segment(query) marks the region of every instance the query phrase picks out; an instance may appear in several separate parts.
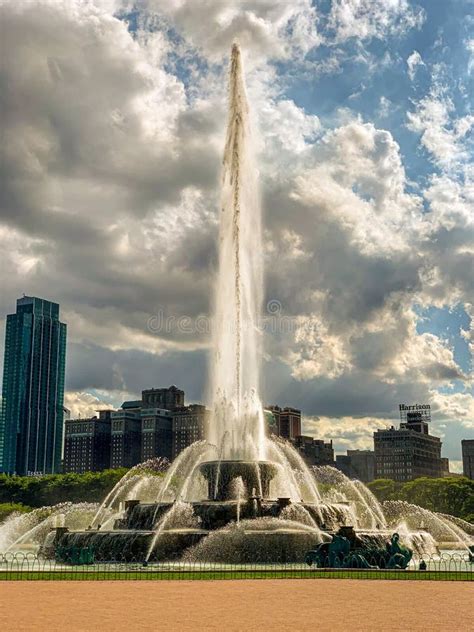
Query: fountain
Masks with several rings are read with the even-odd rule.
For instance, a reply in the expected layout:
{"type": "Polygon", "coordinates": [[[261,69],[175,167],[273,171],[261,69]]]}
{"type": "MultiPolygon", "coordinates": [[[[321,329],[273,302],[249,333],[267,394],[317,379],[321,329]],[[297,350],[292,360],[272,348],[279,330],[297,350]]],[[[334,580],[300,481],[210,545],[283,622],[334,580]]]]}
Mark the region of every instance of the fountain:
{"type": "MultiPolygon", "coordinates": [[[[0,528],[0,547],[8,530],[8,550],[32,540],[42,554],[67,563],[133,560],[148,563],[176,559],[188,562],[241,563],[296,562],[340,559],[345,549],[359,564],[362,550],[378,551],[378,561],[398,567],[409,562],[408,546],[417,554],[436,551],[436,541],[411,517],[414,511],[402,511],[399,506],[382,507],[362,483],[350,480],[337,470],[329,467],[309,469],[291,443],[266,436],[263,409],[259,396],[261,345],[258,323],[263,295],[261,217],[259,194],[240,50],[234,43],[231,56],[229,91],[229,114],[224,155],[219,245],[219,270],[215,293],[215,321],[210,386],[212,417],[207,438],[188,447],[170,464],[148,462],[130,470],[98,507],[87,507],[82,521],[51,519],[63,510],[53,508],[38,525],[34,517],[13,519],[0,528]],[[32,522],[31,528],[12,529],[13,520],[32,522]],[[391,550],[389,558],[382,551],[391,550]]],[[[454,541],[473,542],[456,521],[437,516],[430,524],[444,524],[443,539],[450,533],[454,541]]]]}

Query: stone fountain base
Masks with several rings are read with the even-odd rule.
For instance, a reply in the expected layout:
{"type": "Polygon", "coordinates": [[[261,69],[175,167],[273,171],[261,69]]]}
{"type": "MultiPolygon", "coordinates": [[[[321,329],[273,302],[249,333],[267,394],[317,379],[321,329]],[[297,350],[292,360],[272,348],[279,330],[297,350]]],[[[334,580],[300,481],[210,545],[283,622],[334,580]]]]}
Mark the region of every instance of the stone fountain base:
{"type": "MultiPolygon", "coordinates": [[[[178,560],[225,563],[303,562],[305,552],[328,538],[338,530],[344,515],[332,506],[292,503],[286,498],[273,500],[253,497],[242,501],[204,501],[186,504],[193,526],[186,528],[173,528],[172,523],[161,532],[149,557],[150,562],[178,560]]],[[[78,549],[91,549],[96,561],[113,561],[144,562],[155,534],[153,526],[173,508],[172,503],[144,504],[131,500],[127,504],[124,517],[116,522],[114,529],[109,531],[88,530],[79,532],[71,532],[64,528],[57,528],[42,553],[64,562],[78,549]]],[[[361,543],[378,541],[386,534],[358,533],[361,543]]]]}
{"type": "MultiPolygon", "coordinates": [[[[278,465],[265,461],[230,460],[203,462],[199,468],[208,485],[208,499],[190,503],[155,503],[143,504],[136,500],[126,501],[124,515],[115,521],[113,530],[89,530],[71,533],[66,529],[57,529],[44,553],[65,562],[77,558],[77,550],[86,550],[98,561],[160,561],[181,559],[189,561],[233,563],[304,562],[304,552],[330,539],[348,519],[347,507],[342,503],[332,505],[292,502],[290,498],[270,499],[270,483],[278,471],[278,465]]],[[[351,538],[357,537],[361,546],[368,546],[380,541],[383,535],[369,532],[354,535],[352,531],[351,538]]]]}

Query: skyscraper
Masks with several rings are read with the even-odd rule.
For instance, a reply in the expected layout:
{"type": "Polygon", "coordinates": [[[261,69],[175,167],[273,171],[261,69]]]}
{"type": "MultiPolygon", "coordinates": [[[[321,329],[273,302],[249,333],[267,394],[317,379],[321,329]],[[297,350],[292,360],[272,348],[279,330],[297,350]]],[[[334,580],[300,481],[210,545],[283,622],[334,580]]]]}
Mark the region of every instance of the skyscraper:
{"type": "Polygon", "coordinates": [[[63,411],[66,341],[66,324],[59,322],[59,305],[39,298],[25,296],[17,300],[16,313],[7,316],[5,344],[2,404],[0,418],[0,472],[15,473],[22,475],[30,475],[38,473],[54,473],[60,471],[63,428],[63,411]]]}

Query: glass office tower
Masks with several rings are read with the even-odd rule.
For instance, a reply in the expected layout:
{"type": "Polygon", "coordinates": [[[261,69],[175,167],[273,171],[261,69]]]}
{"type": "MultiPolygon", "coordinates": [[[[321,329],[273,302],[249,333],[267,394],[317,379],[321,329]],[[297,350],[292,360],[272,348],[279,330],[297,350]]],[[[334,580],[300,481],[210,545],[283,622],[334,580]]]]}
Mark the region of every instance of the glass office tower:
{"type": "Polygon", "coordinates": [[[66,341],[67,329],[65,324],[59,321],[59,305],[39,298],[25,296],[17,301],[16,313],[7,316],[5,346],[2,402],[0,418],[0,472],[15,473],[22,475],[33,475],[43,473],[55,473],[60,471],[63,430],[63,411],[66,341]]]}

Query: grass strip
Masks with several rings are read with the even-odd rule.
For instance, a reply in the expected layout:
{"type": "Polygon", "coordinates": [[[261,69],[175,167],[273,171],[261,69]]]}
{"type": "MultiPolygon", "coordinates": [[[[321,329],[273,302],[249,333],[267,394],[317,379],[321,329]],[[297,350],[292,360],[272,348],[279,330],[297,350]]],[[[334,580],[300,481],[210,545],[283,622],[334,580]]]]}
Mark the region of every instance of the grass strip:
{"type": "Polygon", "coordinates": [[[128,570],[120,571],[107,570],[103,571],[93,570],[61,570],[54,571],[0,571],[0,581],[28,581],[43,580],[78,581],[125,580],[129,581],[142,580],[208,580],[265,579],[357,579],[380,580],[401,580],[474,581],[474,573],[470,571],[368,571],[328,570],[304,571],[258,571],[239,570],[207,571],[151,571],[146,569],[133,571],[128,570]]]}

